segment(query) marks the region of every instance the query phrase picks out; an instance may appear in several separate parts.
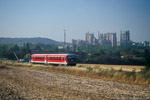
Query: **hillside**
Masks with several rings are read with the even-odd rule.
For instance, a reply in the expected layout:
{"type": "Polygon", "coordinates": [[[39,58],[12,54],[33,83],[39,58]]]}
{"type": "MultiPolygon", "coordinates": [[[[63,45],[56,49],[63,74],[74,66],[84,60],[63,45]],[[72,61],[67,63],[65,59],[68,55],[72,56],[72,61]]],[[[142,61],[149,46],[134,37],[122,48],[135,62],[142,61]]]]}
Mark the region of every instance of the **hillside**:
{"type": "Polygon", "coordinates": [[[53,44],[59,46],[63,45],[63,42],[59,42],[48,38],[42,38],[38,37],[32,38],[8,38],[0,37],[0,44],[14,44],[21,45],[21,43],[28,43],[26,42],[34,44],[40,43],[45,44],[53,44]]]}

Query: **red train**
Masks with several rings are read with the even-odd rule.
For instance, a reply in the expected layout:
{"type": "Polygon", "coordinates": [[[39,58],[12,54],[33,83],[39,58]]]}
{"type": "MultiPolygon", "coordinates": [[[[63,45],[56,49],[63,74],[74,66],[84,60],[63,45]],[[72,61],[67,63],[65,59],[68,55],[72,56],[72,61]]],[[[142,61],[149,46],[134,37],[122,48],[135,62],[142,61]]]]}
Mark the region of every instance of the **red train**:
{"type": "Polygon", "coordinates": [[[62,65],[70,65],[75,66],[76,64],[76,55],[72,54],[33,54],[31,55],[32,59],[31,57],[31,63],[36,63],[49,64],[53,64],[57,65],[61,64],[62,65]]]}

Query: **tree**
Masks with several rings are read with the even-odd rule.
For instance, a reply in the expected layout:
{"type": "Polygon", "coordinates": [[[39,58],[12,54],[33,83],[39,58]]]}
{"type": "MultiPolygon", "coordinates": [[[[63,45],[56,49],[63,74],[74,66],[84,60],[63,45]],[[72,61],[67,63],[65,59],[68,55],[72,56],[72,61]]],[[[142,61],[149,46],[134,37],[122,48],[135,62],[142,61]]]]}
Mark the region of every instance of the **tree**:
{"type": "Polygon", "coordinates": [[[146,66],[150,68],[150,50],[149,49],[145,49],[144,53],[145,57],[146,66]]]}
{"type": "Polygon", "coordinates": [[[28,54],[31,54],[31,50],[28,42],[26,45],[26,49],[28,54]]]}
{"type": "Polygon", "coordinates": [[[29,54],[27,54],[23,57],[26,59],[31,59],[31,55],[29,54]]]}
{"type": "Polygon", "coordinates": [[[32,50],[32,53],[42,53],[42,50],[40,46],[39,45],[35,45],[32,50]]]}

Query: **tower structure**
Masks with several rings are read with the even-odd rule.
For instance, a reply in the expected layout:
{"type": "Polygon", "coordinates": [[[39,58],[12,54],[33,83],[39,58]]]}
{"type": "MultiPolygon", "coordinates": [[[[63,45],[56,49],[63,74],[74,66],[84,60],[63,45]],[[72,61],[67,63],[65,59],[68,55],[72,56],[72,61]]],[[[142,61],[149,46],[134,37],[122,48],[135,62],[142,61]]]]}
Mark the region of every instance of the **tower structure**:
{"type": "Polygon", "coordinates": [[[64,47],[65,49],[66,41],[66,30],[64,30],[64,47]]]}
{"type": "Polygon", "coordinates": [[[95,45],[95,40],[96,42],[94,35],[94,33],[92,33],[90,34],[89,32],[85,34],[85,40],[88,44],[93,45],[95,45]]]}
{"type": "Polygon", "coordinates": [[[125,45],[129,43],[130,43],[130,31],[121,31],[120,34],[120,43],[121,45],[125,45]]]}

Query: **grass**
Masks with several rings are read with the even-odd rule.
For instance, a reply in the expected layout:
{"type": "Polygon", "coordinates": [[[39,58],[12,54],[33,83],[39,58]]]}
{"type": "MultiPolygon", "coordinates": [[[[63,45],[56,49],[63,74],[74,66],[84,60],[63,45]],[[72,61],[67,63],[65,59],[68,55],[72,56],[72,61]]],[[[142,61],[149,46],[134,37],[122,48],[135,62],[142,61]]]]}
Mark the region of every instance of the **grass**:
{"type": "MultiPolygon", "coordinates": [[[[122,69],[122,71],[125,71],[132,72],[133,69],[136,69],[136,72],[141,71],[141,68],[145,68],[145,66],[141,66],[127,65],[111,65],[97,64],[91,64],[90,63],[90,67],[95,68],[95,67],[105,69],[109,69],[113,68],[114,70],[118,70],[122,69]]],[[[89,66],[89,64],[77,64],[77,66],[80,66],[85,67],[89,66]]]]}
{"type": "MultiPolygon", "coordinates": [[[[85,66],[85,65],[78,64],[76,67],[68,66],[58,66],[46,65],[36,64],[24,63],[20,63],[12,61],[8,61],[6,62],[2,62],[3,67],[4,66],[8,66],[23,67],[30,68],[34,69],[39,70],[50,72],[58,72],[64,74],[68,74],[83,77],[88,77],[92,78],[101,79],[117,81],[130,83],[141,84],[145,84],[150,85],[150,69],[145,68],[140,66],[141,69],[139,71],[139,67],[137,68],[134,66],[130,66],[133,68],[129,68],[129,66],[127,66],[126,70],[127,68],[131,69],[127,71],[123,70],[125,69],[125,67],[121,67],[117,66],[117,71],[116,68],[115,69],[114,65],[110,65],[103,69],[104,65],[89,65],[89,64],[85,66]]],[[[121,66],[123,66],[122,64],[121,66]]]]}

